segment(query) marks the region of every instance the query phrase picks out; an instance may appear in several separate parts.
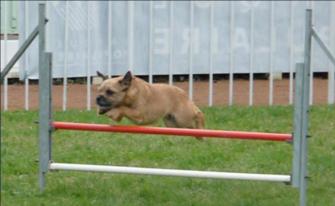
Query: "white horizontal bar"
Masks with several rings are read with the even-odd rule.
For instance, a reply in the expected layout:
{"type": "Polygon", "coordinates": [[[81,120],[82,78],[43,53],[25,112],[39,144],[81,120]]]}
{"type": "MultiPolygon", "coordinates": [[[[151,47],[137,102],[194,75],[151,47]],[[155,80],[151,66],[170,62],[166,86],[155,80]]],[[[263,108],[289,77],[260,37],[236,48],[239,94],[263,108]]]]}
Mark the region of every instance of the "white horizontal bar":
{"type": "Polygon", "coordinates": [[[181,170],[173,169],[146,168],[134,167],[117,166],[95,165],[82,164],[60,163],[50,163],[49,168],[51,170],[70,170],[91,172],[105,172],[118,173],[137,174],[156,175],[169,176],[190,177],[203,178],[226,179],[253,180],[265,181],[284,182],[290,182],[290,175],[285,175],[263,174],[241,173],[220,172],[208,171],[181,170]]]}

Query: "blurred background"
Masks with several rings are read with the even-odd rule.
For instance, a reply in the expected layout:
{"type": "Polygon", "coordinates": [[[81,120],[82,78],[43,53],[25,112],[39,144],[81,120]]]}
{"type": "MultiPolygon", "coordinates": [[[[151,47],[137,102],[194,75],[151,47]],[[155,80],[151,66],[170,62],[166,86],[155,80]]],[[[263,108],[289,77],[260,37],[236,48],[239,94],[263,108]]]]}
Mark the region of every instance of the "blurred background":
{"type": "MultiPolygon", "coordinates": [[[[89,84],[99,82],[95,77],[97,69],[110,76],[121,75],[129,70],[151,82],[168,82],[179,86],[188,91],[190,98],[195,98],[201,105],[248,104],[291,104],[293,100],[293,81],[296,63],[303,61],[304,40],[305,8],[313,9],[313,24],[330,50],[335,51],[335,2],[331,1],[205,1],[52,1],[46,1],[48,23],[47,28],[47,50],[53,52],[53,76],[56,84],[63,84],[65,88],[61,95],[63,110],[68,106],[67,82],[74,83],[89,84]],[[178,83],[185,81],[189,82],[184,85],[178,83]],[[199,86],[195,85],[198,81],[203,83],[199,86]]],[[[38,1],[1,1],[1,69],[6,64],[37,24],[37,9],[38,1]]],[[[316,80],[312,82],[310,103],[334,104],[334,67],[317,44],[313,44],[311,70],[316,80]]],[[[20,83],[25,85],[24,95],[25,108],[29,109],[29,102],[36,89],[28,87],[38,78],[38,58],[37,41],[35,41],[9,75],[10,83],[20,83]]],[[[77,87],[85,93],[89,93],[91,89],[77,87]]],[[[91,102],[91,95],[87,95],[86,101],[91,102]]]]}

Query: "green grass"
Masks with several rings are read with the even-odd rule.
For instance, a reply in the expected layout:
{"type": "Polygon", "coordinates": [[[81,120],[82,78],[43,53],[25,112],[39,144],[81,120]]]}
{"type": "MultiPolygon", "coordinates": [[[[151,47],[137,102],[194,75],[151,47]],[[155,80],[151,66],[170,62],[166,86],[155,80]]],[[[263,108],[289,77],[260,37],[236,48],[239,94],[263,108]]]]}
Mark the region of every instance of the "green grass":
{"type": "MultiPolygon", "coordinates": [[[[193,205],[274,206],[285,206],[298,205],[298,191],[290,186],[280,183],[198,179],[190,178],[116,174],[71,172],[63,171],[48,173],[46,191],[40,194],[38,186],[38,140],[37,125],[33,122],[38,119],[38,112],[16,112],[3,112],[1,128],[2,136],[1,158],[2,176],[1,205],[11,206],[24,205],[76,205],[80,206],[93,205],[193,205]]],[[[242,172],[290,174],[291,170],[292,148],[291,144],[274,142],[219,139],[207,139],[200,141],[193,138],[183,137],[119,134],[65,131],[56,131],[53,136],[53,160],[57,162],[99,164],[128,165],[133,166],[242,172]]],[[[311,109],[310,120],[309,159],[308,170],[311,178],[308,184],[308,199],[309,205],[334,206],[335,200],[335,106],[319,106],[311,109]]],[[[292,107],[223,107],[203,108],[206,115],[207,128],[216,129],[251,131],[279,132],[288,133],[292,132],[292,107]]],[[[63,121],[109,123],[108,119],[97,115],[93,112],[73,110],[66,112],[54,112],[54,120],[63,121]]]]}

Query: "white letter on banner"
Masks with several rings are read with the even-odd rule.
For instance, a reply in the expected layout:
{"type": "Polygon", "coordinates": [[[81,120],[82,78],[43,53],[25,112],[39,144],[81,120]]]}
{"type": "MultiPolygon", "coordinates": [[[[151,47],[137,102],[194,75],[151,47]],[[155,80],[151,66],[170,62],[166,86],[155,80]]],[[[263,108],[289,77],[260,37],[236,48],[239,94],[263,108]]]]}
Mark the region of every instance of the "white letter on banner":
{"type": "Polygon", "coordinates": [[[165,28],[155,28],[154,33],[155,34],[154,39],[154,53],[157,54],[165,55],[169,53],[169,30],[165,28]]]}

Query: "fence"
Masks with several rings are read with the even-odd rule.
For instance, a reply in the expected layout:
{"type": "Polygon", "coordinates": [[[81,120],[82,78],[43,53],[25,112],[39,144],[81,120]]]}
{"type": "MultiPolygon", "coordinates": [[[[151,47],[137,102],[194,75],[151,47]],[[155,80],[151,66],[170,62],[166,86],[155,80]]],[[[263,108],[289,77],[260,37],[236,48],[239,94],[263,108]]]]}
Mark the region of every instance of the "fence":
{"type": "MultiPolygon", "coordinates": [[[[110,75],[118,75],[131,68],[135,74],[149,75],[149,82],[153,82],[153,76],[160,74],[168,75],[169,83],[174,85],[173,76],[181,74],[189,75],[188,91],[191,100],[197,92],[194,88],[194,74],[205,74],[209,77],[207,105],[212,106],[215,92],[213,76],[217,74],[228,74],[228,101],[221,104],[235,104],[236,82],[234,77],[240,73],[249,73],[248,92],[248,105],[255,105],[255,87],[254,76],[258,73],[269,73],[267,104],[273,105],[275,96],[274,89],[274,78],[277,73],[288,73],[289,83],[287,104],[293,104],[293,78],[295,71],[294,64],[303,58],[303,32],[304,8],[309,7],[315,10],[315,21],[321,36],[330,46],[330,50],[335,50],[335,2],[178,2],[56,2],[46,2],[48,19],[54,20],[47,28],[47,49],[54,53],[54,71],[53,76],[63,78],[62,106],[63,110],[67,109],[70,96],[68,94],[68,77],[86,77],[86,109],[91,109],[92,90],[91,79],[97,69],[101,70],[110,75]]],[[[328,89],[327,100],[329,104],[333,104],[335,100],[334,68],[325,57],[321,55],[320,49],[317,44],[312,51],[312,63],[311,72],[328,72],[328,89]]],[[[29,49],[21,63],[21,77],[25,80],[24,93],[25,109],[29,110],[30,89],[29,78],[37,78],[37,49],[29,49]]],[[[37,3],[20,2],[20,38],[25,39],[31,30],[31,26],[37,17],[36,13],[37,3]]],[[[4,109],[8,108],[8,89],[5,81],[4,86],[4,109]]],[[[313,79],[311,74],[310,104],[314,104],[313,79]]]]}

